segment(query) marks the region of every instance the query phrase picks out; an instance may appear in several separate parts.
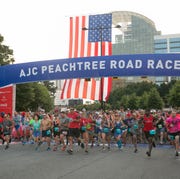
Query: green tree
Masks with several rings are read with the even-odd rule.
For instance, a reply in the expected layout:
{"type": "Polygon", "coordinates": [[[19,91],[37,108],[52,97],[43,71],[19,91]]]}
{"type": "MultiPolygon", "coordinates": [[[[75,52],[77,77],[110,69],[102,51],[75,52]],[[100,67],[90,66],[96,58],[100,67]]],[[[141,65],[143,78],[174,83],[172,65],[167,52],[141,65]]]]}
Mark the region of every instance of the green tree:
{"type": "Polygon", "coordinates": [[[131,83],[128,85],[127,86],[125,92],[126,90],[126,94],[130,94],[134,93],[138,96],[140,96],[145,92],[149,92],[150,90],[151,89],[157,86],[152,83],[147,82],[143,81],[144,82],[136,83],[131,83]]]}
{"type": "Polygon", "coordinates": [[[4,38],[0,33],[0,66],[9,64],[14,62],[13,54],[13,50],[11,49],[7,46],[3,44],[4,38]]]}
{"type": "Polygon", "coordinates": [[[17,84],[16,87],[16,110],[19,111],[28,111],[31,107],[31,103],[35,100],[35,96],[34,92],[33,83],[29,83],[25,84],[17,84]]]}
{"type": "Polygon", "coordinates": [[[139,97],[139,105],[138,105],[140,109],[147,109],[148,107],[148,100],[149,96],[147,92],[144,92],[142,96],[139,97]]]}
{"type": "Polygon", "coordinates": [[[117,88],[119,89],[115,89],[113,92],[112,91],[108,100],[108,103],[111,105],[112,109],[118,109],[120,107],[121,103],[120,102],[122,97],[125,93],[125,88],[117,88]]]}
{"type": "Polygon", "coordinates": [[[17,85],[16,90],[16,108],[18,111],[27,110],[35,111],[40,107],[46,110],[46,111],[50,111],[53,107],[53,99],[50,95],[48,89],[41,83],[40,83],[34,82],[36,83],[19,84],[17,85]]]}
{"type": "Polygon", "coordinates": [[[169,104],[173,106],[174,107],[180,107],[180,81],[177,81],[171,89],[170,88],[169,95],[169,104]]]}
{"type": "Polygon", "coordinates": [[[127,95],[123,95],[121,98],[120,102],[120,106],[124,107],[126,109],[130,107],[128,105],[129,101],[129,96],[127,95]]]}
{"type": "Polygon", "coordinates": [[[49,92],[51,97],[55,97],[55,95],[57,87],[55,87],[54,82],[50,81],[43,81],[44,86],[46,86],[46,88],[47,88],[49,92]]]}
{"type": "Polygon", "coordinates": [[[35,97],[33,102],[31,104],[33,111],[37,110],[40,107],[44,109],[46,110],[44,111],[50,111],[53,107],[53,99],[50,97],[48,89],[42,84],[40,83],[34,83],[34,87],[33,85],[35,97]]]}
{"type": "Polygon", "coordinates": [[[138,109],[138,98],[135,93],[134,93],[130,95],[129,98],[128,103],[128,107],[131,109],[138,109]]]}
{"type": "Polygon", "coordinates": [[[163,83],[159,86],[157,86],[157,89],[164,102],[166,107],[170,106],[169,105],[169,102],[168,97],[170,89],[173,87],[176,82],[176,80],[172,80],[171,82],[167,83],[163,83]]]}
{"type": "Polygon", "coordinates": [[[148,108],[151,109],[162,109],[164,104],[162,99],[159,94],[159,93],[156,88],[153,88],[149,93],[148,104],[148,108]]]}

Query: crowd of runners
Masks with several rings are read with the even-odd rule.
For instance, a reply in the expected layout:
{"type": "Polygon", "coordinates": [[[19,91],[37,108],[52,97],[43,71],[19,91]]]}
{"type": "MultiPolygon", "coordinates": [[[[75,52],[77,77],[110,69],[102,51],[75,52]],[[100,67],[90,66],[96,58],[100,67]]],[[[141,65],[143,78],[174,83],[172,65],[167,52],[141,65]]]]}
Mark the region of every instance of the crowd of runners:
{"type": "Polygon", "coordinates": [[[174,145],[175,151],[175,156],[179,156],[179,147],[180,125],[180,115],[174,110],[169,112],[159,111],[131,110],[125,110],[122,108],[118,110],[110,110],[105,112],[101,111],[86,111],[84,108],[82,111],[78,111],[71,107],[69,110],[64,110],[50,114],[42,112],[20,112],[22,113],[15,112],[12,116],[3,112],[0,113],[0,139],[7,150],[11,142],[16,141],[22,142],[23,145],[30,143],[34,145],[37,151],[45,141],[47,144],[47,150],[57,151],[60,147],[62,151],[66,151],[70,154],[73,154],[73,148],[76,143],[88,153],[91,147],[97,146],[102,147],[102,150],[111,150],[112,140],[116,146],[120,151],[129,143],[134,146],[133,153],[138,152],[138,144],[147,142],[148,146],[146,154],[150,158],[153,147],[156,147],[156,144],[165,145],[174,145]]]}

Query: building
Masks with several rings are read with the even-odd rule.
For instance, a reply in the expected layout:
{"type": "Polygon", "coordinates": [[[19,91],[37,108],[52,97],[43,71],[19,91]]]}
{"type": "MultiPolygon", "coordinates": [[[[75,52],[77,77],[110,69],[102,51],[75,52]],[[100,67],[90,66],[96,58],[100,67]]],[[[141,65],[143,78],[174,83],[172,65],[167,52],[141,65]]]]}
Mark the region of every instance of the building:
{"type": "MultiPolygon", "coordinates": [[[[121,25],[121,29],[115,34],[115,38],[113,46],[113,55],[128,54],[149,54],[154,53],[154,37],[155,35],[159,35],[162,33],[159,31],[157,31],[154,22],[148,18],[143,15],[134,12],[126,11],[119,11],[115,12],[112,12],[113,16],[113,23],[114,25],[118,24],[121,25]]],[[[127,83],[146,81],[150,81],[154,82],[155,81],[155,77],[133,77],[129,75],[129,77],[119,77],[119,80],[114,80],[113,83],[113,88],[116,88],[119,84],[124,85],[129,84],[127,83]]]]}
{"type": "MultiPolygon", "coordinates": [[[[154,53],[180,53],[180,34],[173,34],[169,35],[158,35],[154,36],[154,53]]],[[[160,85],[162,83],[167,82],[171,82],[169,81],[176,79],[174,80],[180,79],[180,77],[156,77],[155,79],[155,83],[160,85]]]]}
{"type": "Polygon", "coordinates": [[[154,53],[154,36],[156,35],[160,35],[160,32],[156,30],[156,28],[154,22],[148,18],[140,14],[132,12],[126,11],[119,11],[111,13],[113,14],[113,24],[115,25],[117,24],[121,25],[120,33],[116,35],[115,36],[115,42],[113,45],[113,55],[128,54],[141,54],[154,53]]]}

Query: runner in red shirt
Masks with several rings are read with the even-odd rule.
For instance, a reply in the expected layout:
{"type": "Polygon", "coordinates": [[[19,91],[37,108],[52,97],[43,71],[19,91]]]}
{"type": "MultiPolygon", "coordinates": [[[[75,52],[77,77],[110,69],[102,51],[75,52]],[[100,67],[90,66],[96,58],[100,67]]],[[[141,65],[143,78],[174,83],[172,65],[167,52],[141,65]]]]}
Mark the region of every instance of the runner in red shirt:
{"type": "Polygon", "coordinates": [[[146,112],[143,118],[143,122],[144,126],[143,130],[145,134],[145,136],[148,142],[148,151],[146,152],[147,156],[151,157],[149,156],[151,156],[152,147],[156,147],[154,140],[154,137],[156,133],[154,122],[154,117],[149,113],[151,112],[147,111],[146,112]]]}
{"type": "Polygon", "coordinates": [[[75,137],[78,141],[78,145],[82,144],[81,143],[80,134],[80,118],[81,118],[79,114],[75,111],[73,110],[75,109],[71,108],[69,114],[68,112],[67,117],[71,118],[72,120],[69,124],[69,137],[68,135],[69,149],[66,151],[70,154],[73,154],[73,138],[75,137]]]}

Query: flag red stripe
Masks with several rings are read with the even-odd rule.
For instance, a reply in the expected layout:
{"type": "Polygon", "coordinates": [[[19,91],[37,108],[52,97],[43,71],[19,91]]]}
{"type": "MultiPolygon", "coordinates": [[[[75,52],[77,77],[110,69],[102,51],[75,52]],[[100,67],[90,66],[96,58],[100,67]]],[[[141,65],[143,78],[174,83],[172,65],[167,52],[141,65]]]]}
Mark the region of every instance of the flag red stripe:
{"type": "Polygon", "coordinates": [[[69,35],[70,33],[69,38],[69,58],[72,58],[72,51],[73,47],[72,49],[73,45],[73,19],[71,16],[70,21],[70,30],[69,35]]]}
{"type": "Polygon", "coordinates": [[[60,99],[64,99],[64,97],[65,93],[64,95],[66,84],[67,84],[67,80],[65,80],[62,90],[60,99]]]}
{"type": "Polygon", "coordinates": [[[71,79],[68,86],[67,97],[67,98],[71,98],[71,91],[72,85],[72,81],[71,79]]]}
{"type": "Polygon", "coordinates": [[[85,41],[85,30],[82,30],[83,27],[85,27],[85,16],[83,16],[82,19],[82,27],[80,27],[81,29],[81,46],[80,57],[84,57],[84,53],[85,41]]]}
{"type": "Polygon", "coordinates": [[[111,55],[112,55],[112,43],[110,41],[108,44],[108,54],[111,55]]]}
{"type": "Polygon", "coordinates": [[[74,47],[74,58],[78,57],[78,53],[79,43],[78,39],[79,41],[78,37],[79,39],[79,17],[76,17],[75,31],[75,35],[74,40],[75,38],[74,47]]]}
{"type": "Polygon", "coordinates": [[[102,92],[104,84],[104,78],[101,78],[100,80],[100,84],[99,97],[100,102],[102,99],[102,92]]]}
{"type": "MultiPolygon", "coordinates": [[[[75,98],[79,98],[79,93],[80,83],[80,79],[78,79],[76,80],[75,93],[75,98]]],[[[71,81],[72,81],[72,80],[71,79],[71,81]]]]}
{"type": "Polygon", "coordinates": [[[95,98],[95,93],[96,87],[96,83],[95,79],[91,79],[92,81],[92,85],[91,98],[93,101],[95,98]]]}
{"type": "Polygon", "coordinates": [[[92,43],[88,42],[87,51],[87,55],[88,57],[91,56],[91,44],[92,43]]]}
{"type": "Polygon", "coordinates": [[[87,98],[87,90],[88,82],[84,80],[83,95],[83,98],[87,98]]]}
{"type": "Polygon", "coordinates": [[[105,56],[105,42],[102,42],[102,54],[100,55],[105,56]]]}
{"type": "MultiPolygon", "coordinates": [[[[99,51],[99,46],[98,42],[95,42],[95,49],[94,56],[99,56],[99,52],[98,49],[99,51]]],[[[92,54],[92,56],[93,56],[93,55],[92,54]]]]}

